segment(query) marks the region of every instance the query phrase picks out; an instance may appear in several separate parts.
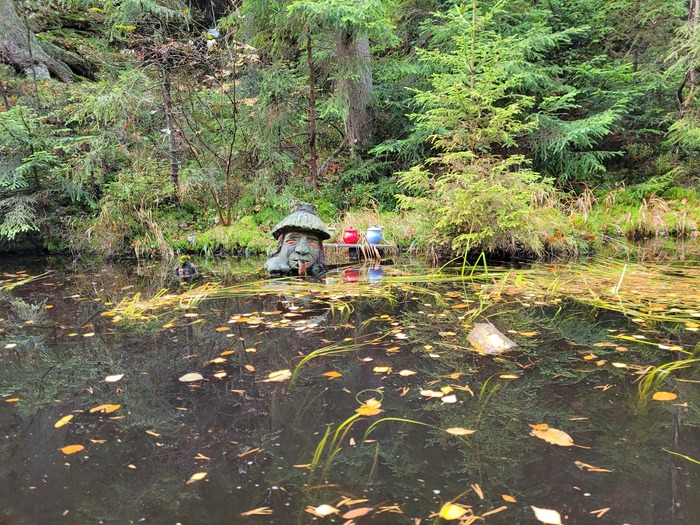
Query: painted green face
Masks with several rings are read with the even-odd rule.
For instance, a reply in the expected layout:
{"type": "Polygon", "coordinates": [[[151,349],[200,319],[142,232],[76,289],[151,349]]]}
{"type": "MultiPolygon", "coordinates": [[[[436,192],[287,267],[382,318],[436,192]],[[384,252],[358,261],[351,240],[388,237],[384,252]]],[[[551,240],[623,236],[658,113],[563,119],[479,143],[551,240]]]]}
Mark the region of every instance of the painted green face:
{"type": "Polygon", "coordinates": [[[285,258],[289,267],[298,270],[300,261],[306,262],[307,267],[311,267],[317,260],[319,256],[321,244],[317,236],[311,233],[305,232],[290,232],[284,235],[283,245],[279,256],[285,258]]]}

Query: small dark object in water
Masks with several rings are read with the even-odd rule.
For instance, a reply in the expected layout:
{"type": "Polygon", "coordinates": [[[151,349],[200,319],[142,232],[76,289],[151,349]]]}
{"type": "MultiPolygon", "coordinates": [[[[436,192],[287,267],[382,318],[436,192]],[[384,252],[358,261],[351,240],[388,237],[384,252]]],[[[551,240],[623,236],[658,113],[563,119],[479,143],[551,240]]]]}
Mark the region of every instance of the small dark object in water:
{"type": "Polygon", "coordinates": [[[179,258],[179,264],[174,268],[173,272],[176,277],[182,280],[189,280],[197,274],[196,268],[191,262],[188,256],[184,255],[179,258]]]}

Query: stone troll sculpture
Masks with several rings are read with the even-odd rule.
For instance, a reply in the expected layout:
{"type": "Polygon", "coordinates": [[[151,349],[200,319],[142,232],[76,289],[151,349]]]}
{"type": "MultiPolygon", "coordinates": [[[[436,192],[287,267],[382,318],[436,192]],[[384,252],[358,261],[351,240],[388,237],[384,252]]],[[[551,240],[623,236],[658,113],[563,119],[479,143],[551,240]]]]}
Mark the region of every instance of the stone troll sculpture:
{"type": "Polygon", "coordinates": [[[322,220],[316,214],[316,207],[312,204],[300,202],[293,202],[291,206],[291,213],[281,221],[270,232],[277,241],[277,247],[264,264],[264,268],[270,276],[297,275],[305,275],[316,276],[325,271],[325,258],[323,248],[323,241],[330,238],[330,234],[322,220]]]}

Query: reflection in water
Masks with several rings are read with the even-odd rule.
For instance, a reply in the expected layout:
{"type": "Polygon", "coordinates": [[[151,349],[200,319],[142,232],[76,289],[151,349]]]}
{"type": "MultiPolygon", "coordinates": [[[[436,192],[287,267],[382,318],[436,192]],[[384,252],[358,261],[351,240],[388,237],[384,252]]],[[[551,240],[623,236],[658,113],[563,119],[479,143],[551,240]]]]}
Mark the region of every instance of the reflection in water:
{"type": "MultiPolygon", "coordinates": [[[[58,260],[16,261],[3,269],[7,282],[53,270],[50,275],[2,291],[0,396],[2,518],[7,524],[100,523],[235,523],[253,520],[276,524],[309,523],[330,504],[341,515],[358,508],[356,523],[431,523],[429,516],[455,497],[469,509],[465,516],[489,514],[486,522],[495,524],[534,523],[532,506],[556,510],[571,523],[600,523],[689,524],[700,509],[697,466],[679,455],[700,459],[697,365],[680,369],[657,387],[677,393],[677,402],[639,404],[635,379],[646,368],[686,355],[658,349],[675,345],[692,353],[698,336],[677,326],[636,325],[620,315],[549,297],[495,293],[488,283],[503,283],[502,275],[483,280],[425,280],[419,270],[395,266],[342,269],[321,280],[252,282],[248,291],[212,287],[200,300],[177,301],[160,292],[172,276],[159,265],[132,275],[117,266],[91,268],[58,260]],[[488,321],[518,344],[518,351],[497,356],[478,356],[466,339],[475,321],[488,321]],[[577,446],[558,446],[529,435],[533,425],[545,424],[569,434],[577,446]],[[133,309],[135,295],[160,298],[158,309],[133,309]],[[105,315],[118,304],[132,306],[130,317],[105,315]],[[59,449],[77,443],[85,449],[67,456],[59,449]],[[74,416],[67,425],[55,426],[66,415],[74,416]],[[178,380],[196,372],[202,380],[178,380]],[[377,412],[357,413],[371,404],[377,412]],[[105,377],[125,375],[113,383],[105,377]]],[[[181,298],[192,292],[175,285],[172,292],[181,298]]],[[[212,277],[222,271],[211,265],[204,273],[212,277]]]]}

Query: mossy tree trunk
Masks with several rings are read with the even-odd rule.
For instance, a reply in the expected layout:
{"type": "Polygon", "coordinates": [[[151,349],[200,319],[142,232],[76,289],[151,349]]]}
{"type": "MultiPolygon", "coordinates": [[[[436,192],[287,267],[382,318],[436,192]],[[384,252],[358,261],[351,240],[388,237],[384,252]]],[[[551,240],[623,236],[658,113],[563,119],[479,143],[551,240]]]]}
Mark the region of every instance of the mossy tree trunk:
{"type": "Polygon", "coordinates": [[[50,55],[42,45],[41,41],[30,31],[24,21],[19,15],[12,0],[0,0],[0,61],[11,65],[23,71],[31,76],[46,76],[50,74],[64,82],[72,82],[72,70],[65,62],[50,55]]]}

